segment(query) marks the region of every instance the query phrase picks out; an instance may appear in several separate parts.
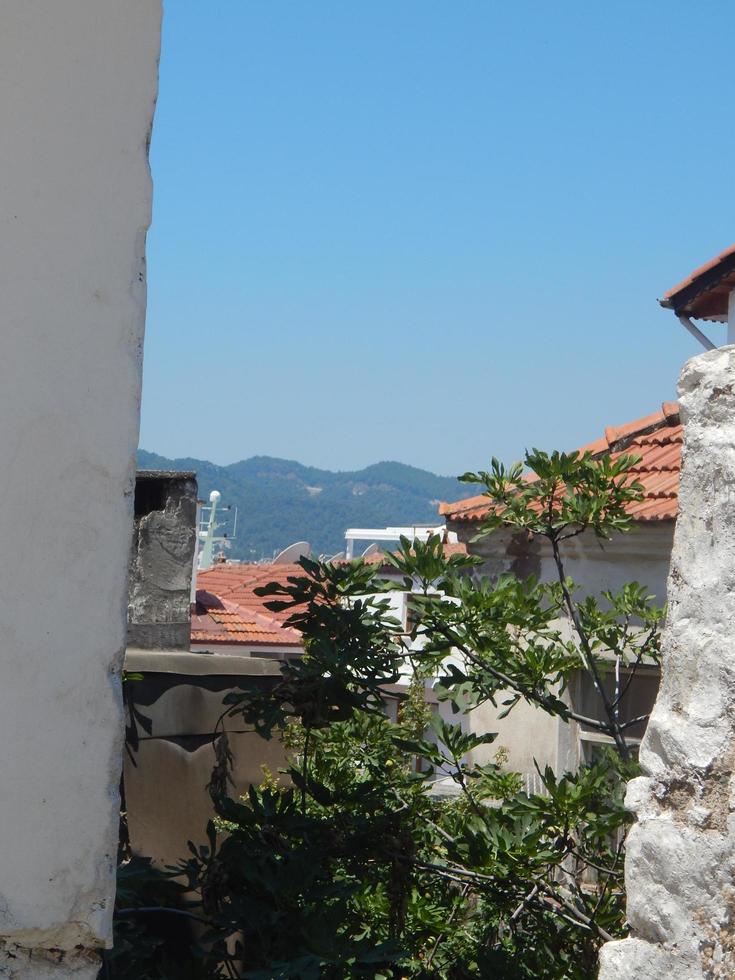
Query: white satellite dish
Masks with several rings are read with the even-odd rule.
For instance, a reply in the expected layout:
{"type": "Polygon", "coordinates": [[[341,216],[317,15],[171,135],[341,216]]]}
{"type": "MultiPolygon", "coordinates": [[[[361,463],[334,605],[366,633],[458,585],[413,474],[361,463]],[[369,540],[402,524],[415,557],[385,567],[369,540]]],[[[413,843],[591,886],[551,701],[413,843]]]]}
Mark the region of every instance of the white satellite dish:
{"type": "Polygon", "coordinates": [[[362,558],[366,558],[376,554],[380,553],[382,549],[377,542],[373,542],[364,550],[362,554],[362,558]]]}
{"type": "Polygon", "coordinates": [[[304,540],[291,545],[279,553],[273,560],[273,564],[289,564],[296,563],[301,557],[309,557],[311,550],[310,544],[304,540]]]}
{"type": "Polygon", "coordinates": [[[326,557],[322,560],[332,563],[339,561],[343,561],[345,558],[345,552],[343,551],[333,555],[330,557],[326,557]]]}

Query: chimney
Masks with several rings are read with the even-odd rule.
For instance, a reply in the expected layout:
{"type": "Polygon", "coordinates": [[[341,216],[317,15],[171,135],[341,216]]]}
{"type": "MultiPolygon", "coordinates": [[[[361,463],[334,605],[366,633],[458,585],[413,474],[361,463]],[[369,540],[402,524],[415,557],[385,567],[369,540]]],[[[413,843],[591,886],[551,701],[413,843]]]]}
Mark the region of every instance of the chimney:
{"type": "Polygon", "coordinates": [[[128,648],[155,650],[188,651],[190,647],[191,612],[190,599],[196,532],[197,482],[194,472],[154,471],[139,471],[136,475],[133,536],[129,575],[128,628],[127,640],[128,648]]]}

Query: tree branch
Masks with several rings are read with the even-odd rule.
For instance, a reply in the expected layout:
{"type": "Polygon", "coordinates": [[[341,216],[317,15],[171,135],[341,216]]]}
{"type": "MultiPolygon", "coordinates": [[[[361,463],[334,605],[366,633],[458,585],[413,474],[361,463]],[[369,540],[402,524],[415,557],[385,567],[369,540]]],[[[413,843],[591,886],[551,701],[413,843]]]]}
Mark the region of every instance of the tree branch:
{"type": "MultiPolygon", "coordinates": [[[[545,893],[552,903],[557,903],[573,916],[576,924],[584,926],[601,938],[605,941],[613,941],[614,937],[603,929],[591,918],[583,913],[572,903],[567,900],[544,879],[540,879],[538,883],[539,889],[545,893]]],[[[491,876],[453,866],[449,868],[414,859],[413,863],[420,867],[456,881],[475,881],[479,883],[497,883],[497,879],[491,876]]],[[[558,912],[554,905],[546,901],[545,904],[553,910],[558,912]]]]}
{"type": "MultiPolygon", "coordinates": [[[[556,715],[561,713],[547,696],[526,687],[484,660],[466,646],[449,630],[441,624],[434,623],[433,627],[436,632],[440,633],[473,664],[487,671],[504,685],[507,689],[512,690],[556,715]]],[[[579,714],[566,706],[564,716],[589,726],[603,733],[613,735],[613,728],[604,722],[579,714]]]]}
{"type": "Polygon", "coordinates": [[[629,674],[627,680],[615,702],[615,708],[621,702],[628,690],[646,654],[648,645],[656,634],[657,630],[657,626],[652,627],[643,643],[640,647],[634,663],[631,667],[627,667],[629,674]]]}
{"type": "Polygon", "coordinates": [[[210,925],[211,921],[207,919],[188,911],[174,908],[150,906],[139,907],[120,909],[115,910],[115,916],[121,916],[134,915],[140,913],[164,913],[186,917],[205,924],[210,925]]]}
{"type": "Polygon", "coordinates": [[[623,759],[627,760],[629,756],[629,749],[621,728],[616,722],[614,709],[605,691],[586,632],[581,622],[578,609],[568,589],[563,563],[557,541],[552,535],[550,539],[554,559],[561,588],[567,610],[579,639],[584,655],[585,665],[593,681],[595,687],[602,701],[610,723],[609,730],[623,759]]]}

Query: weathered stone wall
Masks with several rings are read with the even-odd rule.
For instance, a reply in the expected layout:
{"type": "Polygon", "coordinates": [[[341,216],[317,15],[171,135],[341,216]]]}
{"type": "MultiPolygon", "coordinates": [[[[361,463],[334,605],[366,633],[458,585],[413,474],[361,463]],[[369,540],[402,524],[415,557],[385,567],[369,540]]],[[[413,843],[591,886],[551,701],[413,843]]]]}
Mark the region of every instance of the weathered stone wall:
{"type": "Polygon", "coordinates": [[[733,774],[735,759],[735,346],[702,354],[686,363],[678,386],[685,437],[679,506],[668,591],[669,613],[664,635],[662,685],[639,755],[645,775],[631,782],[626,800],[638,818],[627,839],[626,881],[632,938],[603,947],[600,980],[630,980],[637,977],[694,980],[735,977],[735,832],[733,774]]]}
{"type": "Polygon", "coordinates": [[[131,554],[128,614],[128,646],[143,649],[189,650],[191,630],[191,587],[196,536],[196,513],[197,485],[194,473],[139,471],[136,478],[134,530],[131,554]]]}
{"type": "Polygon", "coordinates": [[[125,642],[127,578],[138,423],[145,302],[145,237],[150,218],[151,188],[147,150],[156,94],[161,0],[4,0],[0,33],[0,283],[3,350],[0,360],[1,427],[0,596],[0,977],[92,980],[98,969],[97,949],[109,942],[113,901],[123,729],[120,678],[125,642]]]}

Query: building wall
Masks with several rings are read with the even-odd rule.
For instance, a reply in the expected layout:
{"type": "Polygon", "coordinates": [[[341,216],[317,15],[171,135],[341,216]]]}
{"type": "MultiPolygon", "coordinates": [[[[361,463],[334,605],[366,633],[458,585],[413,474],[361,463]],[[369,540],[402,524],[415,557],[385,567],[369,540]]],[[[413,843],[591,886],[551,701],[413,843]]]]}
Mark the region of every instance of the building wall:
{"type": "MultiPolygon", "coordinates": [[[[579,587],[579,595],[599,595],[604,590],[616,590],[626,582],[635,581],[647,586],[660,604],[664,604],[674,528],[673,521],[641,525],[600,545],[593,535],[585,534],[566,542],[564,555],[566,572],[579,587]]],[[[503,710],[500,698],[497,709],[488,703],[472,711],[470,724],[473,730],[479,732],[498,732],[498,738],[492,745],[480,748],[473,756],[480,762],[490,761],[500,746],[508,751],[508,768],[523,773],[532,787],[536,779],[534,759],[542,769],[547,764],[557,771],[573,769],[581,762],[582,752],[577,724],[567,725],[535,707],[520,702],[504,720],[497,717],[503,710]]],[[[469,551],[485,559],[479,573],[494,577],[505,572],[512,572],[522,578],[534,575],[545,581],[555,580],[557,573],[549,548],[539,538],[530,543],[525,536],[501,529],[479,541],[473,541],[477,525],[448,524],[468,546],[469,551]]]]}
{"type": "Polygon", "coordinates": [[[469,714],[469,729],[477,733],[498,732],[498,738],[488,746],[482,746],[470,753],[472,761],[481,764],[493,761],[501,748],[507,755],[507,768],[527,776],[532,790],[535,784],[535,762],[543,769],[547,764],[556,770],[558,765],[558,749],[559,727],[557,719],[524,702],[519,702],[507,718],[499,720],[497,716],[503,710],[500,699],[496,710],[489,702],[479,706],[469,714]]]}
{"type": "Polygon", "coordinates": [[[678,518],[670,572],[670,608],[662,639],[662,685],[640,751],[641,775],[627,784],[626,805],[637,817],[626,839],[625,875],[630,938],[603,946],[599,978],[614,980],[643,977],[653,980],[709,980],[735,977],[735,929],[733,919],[733,857],[735,853],[735,644],[735,590],[733,586],[735,536],[735,346],[726,346],[689,359],[682,371],[677,389],[684,435],[678,518]]]}
{"type": "Polygon", "coordinates": [[[3,352],[0,362],[0,455],[2,459],[0,527],[4,559],[0,567],[0,773],[0,977],[93,978],[98,970],[96,950],[110,940],[118,825],[118,791],[123,733],[120,676],[125,643],[127,575],[139,409],[145,304],[145,239],[152,206],[147,150],[156,94],[161,10],[157,0],[5,0],[0,35],[0,264],[3,352]]]}
{"type": "Polygon", "coordinates": [[[130,651],[125,662],[129,670],[143,674],[143,679],[126,684],[129,724],[125,771],[125,790],[130,842],[134,853],[152,857],[161,868],[189,857],[188,841],[205,845],[207,823],[215,814],[207,788],[216,762],[215,750],[219,733],[226,730],[233,759],[229,795],[236,799],[263,779],[262,765],[267,765],[274,774],[287,763],[279,738],[265,740],[239,719],[224,719],[223,698],[229,693],[250,688],[268,688],[280,680],[280,663],[248,655],[130,651]]]}
{"type": "MultiPolygon", "coordinates": [[[[635,580],[649,588],[662,605],[665,601],[668,570],[673,540],[674,524],[671,520],[637,525],[628,533],[615,535],[610,541],[599,543],[592,534],[584,534],[563,543],[563,550],[566,572],[580,588],[581,594],[599,594],[604,589],[616,589],[627,582],[635,580]]],[[[525,535],[501,529],[478,541],[471,540],[478,531],[477,525],[450,524],[449,528],[457,532],[459,540],[465,542],[470,552],[485,559],[480,572],[494,577],[503,572],[512,572],[522,578],[533,575],[547,581],[556,579],[556,570],[548,544],[537,537],[532,543],[526,540],[525,535]]]]}

